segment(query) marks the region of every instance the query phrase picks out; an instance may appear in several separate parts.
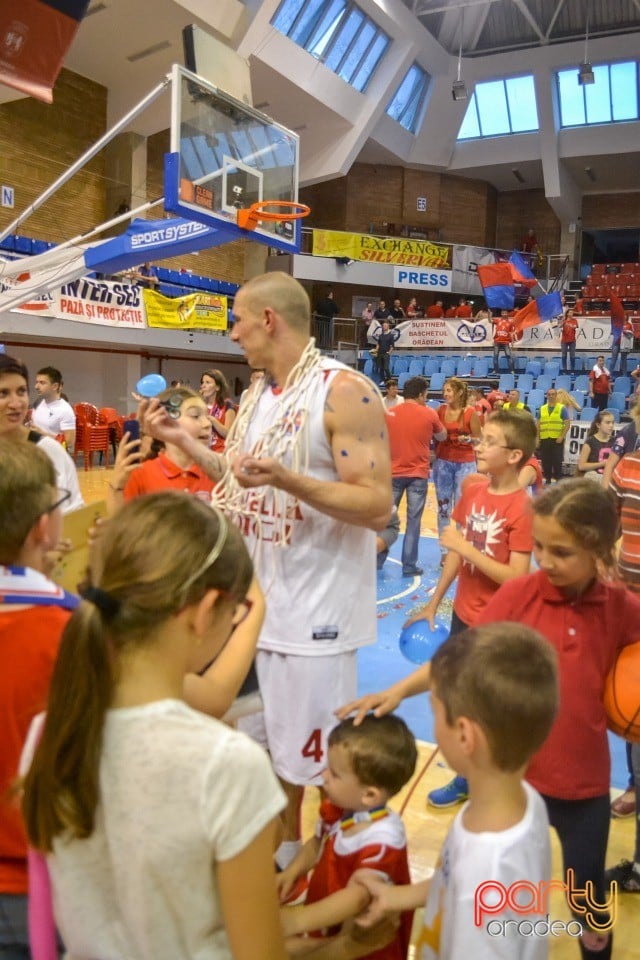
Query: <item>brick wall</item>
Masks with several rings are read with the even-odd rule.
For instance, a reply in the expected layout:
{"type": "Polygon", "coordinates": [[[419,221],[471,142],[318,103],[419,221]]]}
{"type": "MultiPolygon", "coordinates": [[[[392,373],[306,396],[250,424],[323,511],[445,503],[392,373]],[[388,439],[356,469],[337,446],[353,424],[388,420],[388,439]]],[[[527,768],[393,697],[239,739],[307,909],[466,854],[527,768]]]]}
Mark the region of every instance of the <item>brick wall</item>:
{"type": "MultiPolygon", "coordinates": [[[[75,161],[105,132],[106,123],[107,90],[99,84],[63,69],[55,87],[53,104],[46,104],[29,97],[0,106],[0,182],[15,188],[15,209],[0,207],[0,226],[6,226],[75,161]]],[[[25,222],[18,232],[40,239],[59,242],[91,228],[105,219],[104,156],[98,155],[25,222]]]]}
{"type": "Polygon", "coordinates": [[[495,243],[496,203],[496,188],[485,182],[447,175],[442,177],[440,212],[441,225],[440,238],[445,242],[484,246],[491,246],[495,243]]]}
{"type": "Polygon", "coordinates": [[[312,213],[304,225],[320,228],[399,234],[403,226],[413,227],[424,233],[427,238],[467,244],[493,245],[495,241],[496,213],[496,193],[493,187],[483,182],[448,175],[389,165],[376,165],[355,163],[347,176],[333,181],[301,189],[300,199],[311,206],[312,213]],[[428,208],[423,212],[417,210],[417,198],[426,198],[428,208]]]}
{"type": "Polygon", "coordinates": [[[582,212],[583,222],[583,229],[597,229],[638,228],[640,221],[640,192],[631,193],[588,195],[584,195],[582,212]]]}
{"type": "Polygon", "coordinates": [[[530,227],[534,228],[538,242],[545,253],[554,253],[560,249],[561,224],[555,213],[547,201],[542,188],[537,190],[511,191],[498,194],[497,207],[496,246],[505,249],[520,249],[524,235],[530,227]]]}

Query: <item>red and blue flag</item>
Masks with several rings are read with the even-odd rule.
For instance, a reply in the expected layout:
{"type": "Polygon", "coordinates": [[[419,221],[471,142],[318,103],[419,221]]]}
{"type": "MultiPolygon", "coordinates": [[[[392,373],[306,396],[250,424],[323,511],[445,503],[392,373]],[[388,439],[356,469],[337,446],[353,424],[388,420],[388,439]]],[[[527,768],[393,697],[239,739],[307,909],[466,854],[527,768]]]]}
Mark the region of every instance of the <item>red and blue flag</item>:
{"type": "Polygon", "coordinates": [[[519,252],[514,250],[509,259],[509,263],[511,268],[512,279],[517,284],[523,285],[529,288],[534,287],[538,282],[532,271],[528,262],[519,252]]]}
{"type": "Polygon", "coordinates": [[[515,300],[515,290],[510,262],[498,262],[493,264],[478,266],[477,271],[487,305],[491,309],[504,309],[509,310],[513,309],[515,300]]]}
{"type": "Polygon", "coordinates": [[[530,302],[514,314],[513,320],[517,333],[521,333],[525,329],[556,318],[563,312],[562,301],[559,293],[555,292],[549,294],[545,294],[530,302]]]}

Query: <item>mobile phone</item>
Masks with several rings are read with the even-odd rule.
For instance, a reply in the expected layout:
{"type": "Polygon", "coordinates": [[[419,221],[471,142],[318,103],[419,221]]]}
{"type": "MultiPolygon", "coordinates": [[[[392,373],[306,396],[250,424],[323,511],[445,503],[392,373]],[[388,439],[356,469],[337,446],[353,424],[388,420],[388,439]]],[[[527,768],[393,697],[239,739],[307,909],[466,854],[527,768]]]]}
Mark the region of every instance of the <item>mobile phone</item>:
{"type": "Polygon", "coordinates": [[[129,441],[136,440],[140,440],[140,424],[138,419],[134,418],[125,419],[123,423],[123,433],[125,432],[129,433],[129,441]]]}

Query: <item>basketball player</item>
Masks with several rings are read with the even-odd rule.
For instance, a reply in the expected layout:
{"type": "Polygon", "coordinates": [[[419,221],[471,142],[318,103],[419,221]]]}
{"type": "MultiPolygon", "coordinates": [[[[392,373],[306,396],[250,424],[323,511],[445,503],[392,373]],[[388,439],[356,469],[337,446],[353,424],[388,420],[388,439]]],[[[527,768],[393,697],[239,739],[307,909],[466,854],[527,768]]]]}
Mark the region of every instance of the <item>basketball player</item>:
{"type": "Polygon", "coordinates": [[[318,784],[327,761],[327,737],[335,722],[332,711],[356,695],[356,648],[375,641],[375,531],[386,528],[392,506],[389,448],[382,403],[371,382],[331,358],[322,357],[310,336],[310,302],[302,286],[287,274],[275,272],[253,278],[236,294],[231,338],[240,344],[251,368],[265,368],[265,377],[250,386],[227,438],[226,458],[201,449],[155,400],[142,403],[140,411],[146,433],[181,447],[219,483],[213,499],[238,520],[249,545],[267,601],[267,613],[256,662],[263,701],[267,743],[275,768],[288,795],[284,840],[276,858],[283,869],[299,849],[299,809],[305,784],[318,784]]]}

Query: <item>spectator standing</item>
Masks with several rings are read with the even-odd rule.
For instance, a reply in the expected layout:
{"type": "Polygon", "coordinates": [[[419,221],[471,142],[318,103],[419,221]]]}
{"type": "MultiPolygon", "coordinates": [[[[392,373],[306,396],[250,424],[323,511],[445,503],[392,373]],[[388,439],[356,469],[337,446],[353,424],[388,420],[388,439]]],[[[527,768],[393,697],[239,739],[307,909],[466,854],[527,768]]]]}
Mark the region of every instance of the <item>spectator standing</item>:
{"type": "Polygon", "coordinates": [[[361,316],[362,320],[369,324],[374,318],[375,313],[373,307],[372,302],[368,302],[366,306],[363,310],[361,316]]]}
{"type": "Polygon", "coordinates": [[[450,305],[445,311],[444,318],[451,319],[456,317],[456,308],[454,305],[450,305]]]}
{"type": "Polygon", "coordinates": [[[503,409],[508,410],[518,409],[530,412],[529,408],[520,398],[520,391],[516,389],[512,389],[508,391],[507,400],[503,405],[503,409]]]}
{"type": "Polygon", "coordinates": [[[465,298],[460,298],[459,303],[455,310],[455,317],[459,319],[470,319],[472,316],[472,307],[465,298]]]}
{"type": "Polygon", "coordinates": [[[480,438],[481,426],[477,413],[468,403],[468,387],[464,381],[454,376],[446,381],[443,390],[444,404],[438,409],[438,415],[447,433],[447,439],[437,444],[433,475],[438,504],[438,530],[440,538],[450,522],[451,513],[461,496],[463,478],[476,471],[476,459],[473,438],[480,438]]]}
{"type": "Polygon", "coordinates": [[[533,254],[537,253],[539,246],[534,228],[530,227],[523,238],[521,247],[522,251],[529,254],[533,254]]]}
{"type": "Polygon", "coordinates": [[[395,345],[401,334],[400,330],[395,329],[391,329],[390,320],[382,320],[381,331],[374,334],[373,337],[377,345],[377,351],[375,357],[375,363],[378,377],[380,384],[390,378],[390,357],[395,345]]]}
{"type": "Polygon", "coordinates": [[[494,342],[493,351],[493,367],[496,374],[499,370],[499,354],[502,351],[506,357],[511,372],[515,374],[515,367],[512,352],[512,345],[515,335],[515,325],[507,310],[502,310],[499,318],[492,320],[493,324],[493,338],[494,342]]]}
{"type": "Polygon", "coordinates": [[[416,297],[411,298],[407,307],[406,314],[406,318],[413,319],[421,315],[421,309],[418,307],[416,297]]]}
{"type": "Polygon", "coordinates": [[[553,480],[558,481],[562,479],[562,472],[564,441],[570,425],[569,414],[566,407],[558,402],[556,388],[550,388],[546,394],[547,402],[540,407],[538,420],[540,457],[545,481],[548,485],[553,480]]]}
{"type": "Polygon", "coordinates": [[[386,411],[390,410],[404,402],[404,398],[399,394],[398,387],[398,381],[392,378],[386,381],[387,393],[383,400],[386,411]]]}
{"type": "Polygon", "coordinates": [[[481,425],[484,424],[486,416],[492,412],[492,407],[490,402],[484,397],[481,388],[471,388],[469,391],[469,402],[477,414],[481,425]]]}
{"type": "Polygon", "coordinates": [[[211,449],[220,452],[224,450],[227,435],[236,418],[237,412],[237,407],[230,399],[230,390],[228,382],[220,370],[210,369],[201,374],[200,393],[206,404],[209,414],[212,428],[211,437],[211,449]]]}
{"type": "Polygon", "coordinates": [[[53,463],[56,473],[58,487],[71,495],[62,502],[62,513],[69,512],[83,506],[84,502],[80,493],[76,469],[72,460],[56,440],[35,430],[31,430],[24,426],[29,406],[28,373],[25,365],[20,361],[5,354],[0,354],[0,436],[17,443],[28,441],[38,445],[53,463]]]}
{"type": "Polygon", "coordinates": [[[610,371],[606,368],[604,356],[598,356],[596,363],[590,372],[589,376],[590,384],[590,396],[594,406],[601,410],[606,409],[612,389],[610,371]]]}
{"type": "Polygon", "coordinates": [[[387,306],[385,301],[381,299],[374,313],[374,318],[380,321],[392,318],[392,312],[387,306]]]}
{"type": "Polygon", "coordinates": [[[561,324],[561,345],[562,365],[564,373],[575,373],[575,363],[576,341],[578,326],[578,321],[575,316],[574,309],[570,309],[565,310],[561,324]],[[570,368],[567,362],[567,358],[569,358],[570,368]]]}
{"type": "Polygon", "coordinates": [[[321,349],[330,349],[332,342],[332,333],[331,329],[333,320],[339,313],[339,308],[334,299],[334,295],[333,290],[329,290],[324,298],[316,302],[314,314],[317,325],[318,341],[317,346],[321,349]]]}
{"type": "Polygon", "coordinates": [[[430,465],[432,437],[439,441],[447,440],[447,432],[435,411],[426,406],[428,383],[424,377],[418,376],[406,381],[404,389],[404,403],[388,412],[387,417],[391,452],[393,497],[396,508],[406,495],[407,519],[402,554],[402,566],[403,576],[418,576],[424,571],[417,565],[421,522],[426,500],[430,465]]]}
{"type": "Polygon", "coordinates": [[[620,357],[620,374],[625,376],[627,372],[627,357],[633,348],[634,340],[634,331],[633,326],[628,316],[625,316],[621,334],[618,340],[614,340],[612,344],[612,354],[611,358],[612,370],[615,374],[618,357],[620,357]]]}
{"type": "Polygon", "coordinates": [[[149,262],[145,262],[142,266],[139,267],[134,275],[134,279],[138,285],[150,289],[156,289],[159,282],[157,268],[149,262]]]}
{"type": "Polygon", "coordinates": [[[502,407],[508,398],[507,393],[499,390],[499,381],[494,380],[489,383],[490,388],[491,388],[486,398],[492,409],[496,409],[502,407]]]}
{"type": "Polygon", "coordinates": [[[402,306],[400,299],[395,299],[392,308],[390,312],[395,324],[396,323],[406,319],[406,314],[404,309],[402,306]]]}
{"type": "Polygon", "coordinates": [[[442,300],[437,300],[436,302],[428,307],[426,311],[426,317],[432,319],[438,319],[444,317],[444,313],[443,304],[442,300]]]}
{"type": "Polygon", "coordinates": [[[61,371],[51,366],[39,369],[35,381],[35,388],[41,400],[33,410],[31,425],[46,436],[57,438],[64,437],[64,444],[68,452],[72,454],[75,446],[76,428],[76,417],[74,409],[62,396],[63,381],[61,371]]]}
{"type": "Polygon", "coordinates": [[[615,422],[613,413],[605,411],[599,411],[590,426],[588,435],[580,451],[577,473],[598,481],[602,479],[605,464],[612,452],[613,440],[613,433],[615,422]]]}

